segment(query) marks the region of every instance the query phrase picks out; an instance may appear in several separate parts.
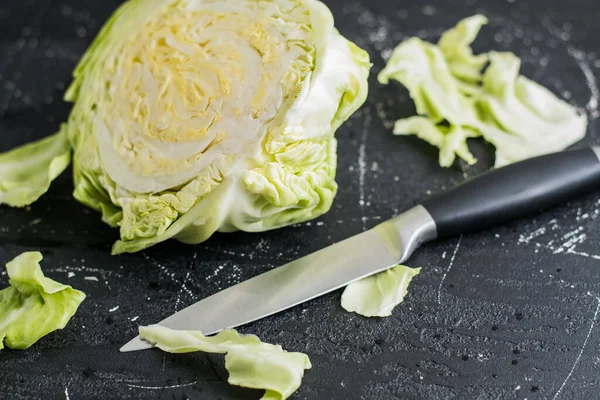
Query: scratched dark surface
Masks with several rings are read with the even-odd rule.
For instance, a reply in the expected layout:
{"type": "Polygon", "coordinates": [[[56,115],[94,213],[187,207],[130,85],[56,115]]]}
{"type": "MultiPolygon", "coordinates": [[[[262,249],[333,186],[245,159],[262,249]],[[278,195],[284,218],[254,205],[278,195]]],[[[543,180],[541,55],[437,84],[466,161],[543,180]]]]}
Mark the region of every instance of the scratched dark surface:
{"type": "MultiPolygon", "coordinates": [[[[70,173],[59,178],[48,194],[28,210],[0,207],[0,263],[26,250],[41,250],[45,256],[43,268],[49,276],[85,291],[89,295],[65,330],[48,335],[27,351],[4,350],[0,354],[0,398],[5,399],[258,399],[262,393],[228,385],[221,357],[201,354],[169,355],[156,350],[120,355],[118,347],[135,335],[139,324],[151,324],[205,296],[363,230],[412,206],[428,196],[490,167],[493,150],[477,141],[472,144],[481,161],[469,170],[459,164],[444,170],[437,165],[437,151],[415,139],[394,137],[389,128],[392,121],[414,111],[405,91],[398,84],[382,87],[374,79],[390,49],[404,37],[416,35],[432,40],[461,18],[482,11],[492,20],[476,44],[476,49],[510,49],[523,58],[523,71],[580,108],[586,108],[591,121],[585,144],[598,144],[597,78],[600,74],[600,4],[595,0],[496,1],[468,0],[418,2],[379,0],[356,2],[329,0],[340,31],[368,50],[374,63],[369,99],[361,111],[339,130],[339,193],[331,212],[314,222],[269,233],[217,235],[203,245],[188,246],[169,241],[139,254],[111,257],[108,249],[118,233],[102,224],[99,217],[71,199],[70,173]]],[[[600,292],[598,192],[538,216],[482,233],[456,238],[424,246],[410,261],[410,266],[423,267],[406,300],[388,319],[367,319],[341,310],[339,291],[240,329],[286,348],[307,353],[313,362],[295,399],[507,399],[600,399],[600,329],[594,329],[600,292]]],[[[0,5],[0,150],[55,132],[71,108],[60,100],[73,68],[93,36],[120,2],[115,0],[1,0],[0,5]]],[[[6,285],[6,274],[0,275],[1,287],[6,285]]]]}

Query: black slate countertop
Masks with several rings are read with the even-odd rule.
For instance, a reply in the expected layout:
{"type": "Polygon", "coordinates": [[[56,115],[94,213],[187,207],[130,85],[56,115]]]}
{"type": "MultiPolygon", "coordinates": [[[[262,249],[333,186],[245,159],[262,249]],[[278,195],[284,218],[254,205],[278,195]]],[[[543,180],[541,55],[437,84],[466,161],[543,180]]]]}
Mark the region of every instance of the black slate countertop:
{"type": "MultiPolygon", "coordinates": [[[[476,50],[511,50],[523,59],[522,72],[587,112],[590,120],[587,138],[576,146],[600,143],[598,135],[600,56],[600,5],[597,0],[461,0],[416,2],[381,0],[358,1],[328,0],[340,31],[370,53],[373,64],[368,102],[336,133],[339,140],[338,195],[330,213],[314,221],[264,234],[220,234],[195,247],[171,241],[136,254],[113,257],[108,252],[118,233],[103,224],[98,216],[72,199],[70,172],[60,177],[44,197],[28,209],[0,208],[0,264],[24,251],[39,250],[46,256],[41,267],[48,276],[86,292],[88,296],[66,329],[48,335],[27,351],[0,351],[0,399],[259,399],[261,392],[230,386],[221,356],[201,354],[170,355],[156,350],[122,354],[117,349],[136,334],[139,324],[152,324],[199,299],[288,261],[360,232],[463,180],[492,166],[494,149],[477,140],[471,143],[480,163],[470,168],[459,163],[446,170],[437,165],[437,150],[416,139],[391,135],[392,121],[415,112],[406,91],[397,84],[381,86],[375,80],[392,48],[402,39],[416,35],[432,41],[462,18],[480,12],[491,18],[475,45],[476,50]]],[[[369,319],[342,310],[339,291],[239,329],[291,351],[307,352],[313,364],[294,399],[600,399],[600,326],[600,249],[600,203],[597,192],[530,219],[517,221],[497,229],[425,245],[411,258],[409,265],[422,268],[421,275],[414,279],[405,302],[389,318],[369,319]]],[[[121,1],[113,0],[1,0],[0,5],[0,151],[55,132],[71,108],[61,99],[73,68],[99,28],[121,1]]],[[[6,286],[6,273],[1,271],[0,287],[6,286]]]]}

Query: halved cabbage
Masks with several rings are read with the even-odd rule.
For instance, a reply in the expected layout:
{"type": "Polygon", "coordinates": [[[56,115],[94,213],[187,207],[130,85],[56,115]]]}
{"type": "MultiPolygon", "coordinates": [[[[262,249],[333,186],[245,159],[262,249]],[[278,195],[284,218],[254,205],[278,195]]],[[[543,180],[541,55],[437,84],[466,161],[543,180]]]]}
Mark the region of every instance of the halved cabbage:
{"type": "Polygon", "coordinates": [[[336,143],[333,132],[364,102],[367,93],[368,55],[341,36],[334,28],[331,12],[320,1],[280,0],[266,1],[234,0],[135,0],[127,2],[109,21],[75,71],[75,79],[66,96],[75,103],[67,128],[75,150],[75,198],[103,213],[104,220],[120,227],[121,240],[114,245],[114,253],[133,252],[173,237],[189,244],[204,241],[216,231],[263,231],[315,218],[329,210],[335,195],[336,143]]]}
{"type": "Polygon", "coordinates": [[[120,7],[103,28],[75,70],[73,82],[65,97],[75,104],[64,130],[74,150],[75,199],[102,213],[105,222],[120,229],[121,240],[113,247],[113,253],[134,252],[173,237],[188,244],[204,241],[216,231],[264,231],[312,219],[328,211],[336,193],[336,130],[366,100],[370,56],[338,33],[328,7],[316,0],[130,0],[120,7]]]}

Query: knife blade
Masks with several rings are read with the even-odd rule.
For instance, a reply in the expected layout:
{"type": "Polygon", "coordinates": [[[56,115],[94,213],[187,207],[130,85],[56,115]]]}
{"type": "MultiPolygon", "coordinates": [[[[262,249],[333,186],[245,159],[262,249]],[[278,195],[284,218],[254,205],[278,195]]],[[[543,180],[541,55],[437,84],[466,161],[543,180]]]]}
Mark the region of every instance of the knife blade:
{"type": "MultiPolygon", "coordinates": [[[[543,155],[487,172],[464,182],[453,189],[425,201],[421,204],[373,228],[214,294],[157,323],[171,329],[198,330],[209,336],[226,328],[233,328],[271,315],[345,286],[355,281],[390,268],[406,261],[423,242],[480,230],[534,213],[600,187],[600,146],[543,155]]],[[[122,352],[142,350],[154,347],[137,336],[121,348],[122,352]]]]}

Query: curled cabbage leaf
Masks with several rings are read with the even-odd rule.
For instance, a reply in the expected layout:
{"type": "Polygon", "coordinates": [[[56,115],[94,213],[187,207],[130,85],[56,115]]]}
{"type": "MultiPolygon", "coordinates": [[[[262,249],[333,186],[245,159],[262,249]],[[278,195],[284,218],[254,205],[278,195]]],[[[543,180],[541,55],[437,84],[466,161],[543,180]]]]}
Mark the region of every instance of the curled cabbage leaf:
{"type": "Polygon", "coordinates": [[[302,353],[285,352],[280,346],[261,342],[255,335],[239,335],[234,329],[227,329],[212,337],[206,337],[197,331],[183,331],[173,330],[157,325],[152,325],[139,328],[140,337],[164,351],[172,353],[185,353],[197,351],[212,353],[225,354],[225,366],[229,373],[228,382],[233,385],[266,390],[262,400],[283,400],[287,398],[297,390],[304,375],[304,370],[312,368],[308,356],[302,353]]]}
{"type": "Polygon", "coordinates": [[[336,141],[333,133],[366,100],[369,55],[337,32],[330,10],[317,0],[132,0],[124,4],[107,23],[74,72],[74,80],[65,97],[75,103],[66,128],[74,150],[75,198],[102,213],[104,221],[119,228],[121,240],[114,245],[113,253],[133,252],[173,237],[185,243],[200,243],[217,231],[264,231],[312,219],[328,211],[336,193],[336,141]]]}
{"type": "Polygon", "coordinates": [[[383,317],[390,316],[394,308],[401,303],[408,292],[408,287],[413,278],[420,273],[420,268],[410,268],[403,265],[399,265],[383,272],[362,279],[347,286],[342,295],[341,303],[343,308],[350,312],[354,312],[367,317],[383,317]]]}
{"type": "Polygon", "coordinates": [[[71,149],[64,130],[35,142],[27,144],[0,155],[0,204],[5,204],[15,207],[27,206],[35,201],[49,189],[51,182],[67,168],[71,159],[71,149]]]}
{"type": "Polygon", "coordinates": [[[77,310],[80,304],[86,297],[84,293],[45,277],[41,270],[39,263],[43,258],[40,252],[25,252],[6,264],[10,286],[0,291],[0,350],[5,342],[7,347],[14,349],[27,349],[41,338],[49,333],[59,329],[63,329],[77,310]]]}
{"type": "Polygon", "coordinates": [[[587,128],[587,119],[585,115],[557,97],[547,89],[519,74],[521,60],[510,52],[492,52],[474,55],[470,46],[487,20],[484,16],[476,15],[462,21],[454,28],[444,33],[436,46],[415,37],[404,41],[395,48],[386,66],[378,76],[380,83],[387,84],[391,78],[405,85],[415,103],[418,116],[397,120],[393,132],[398,135],[414,134],[440,149],[439,164],[444,167],[450,167],[458,156],[470,165],[477,161],[467,147],[467,138],[482,137],[496,147],[496,167],[540,155],[563,150],[583,138],[587,128]]]}

